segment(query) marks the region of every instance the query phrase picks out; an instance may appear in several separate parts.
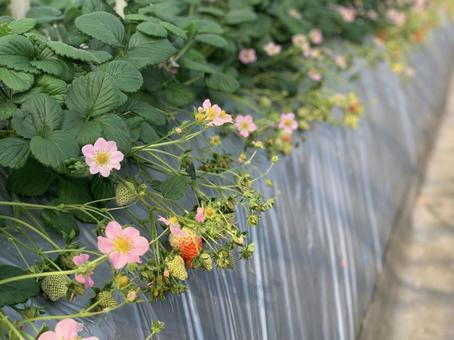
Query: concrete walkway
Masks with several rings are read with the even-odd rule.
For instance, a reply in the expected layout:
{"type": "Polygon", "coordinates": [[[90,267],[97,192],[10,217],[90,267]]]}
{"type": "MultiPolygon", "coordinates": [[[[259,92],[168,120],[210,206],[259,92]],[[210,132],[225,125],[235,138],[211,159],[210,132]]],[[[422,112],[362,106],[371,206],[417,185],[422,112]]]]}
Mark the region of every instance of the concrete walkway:
{"type": "Polygon", "coordinates": [[[378,286],[364,323],[359,340],[454,340],[454,87],[452,83],[445,117],[440,127],[439,133],[430,157],[422,188],[414,208],[410,225],[399,227],[392,239],[385,261],[385,268],[378,281],[378,286]]]}

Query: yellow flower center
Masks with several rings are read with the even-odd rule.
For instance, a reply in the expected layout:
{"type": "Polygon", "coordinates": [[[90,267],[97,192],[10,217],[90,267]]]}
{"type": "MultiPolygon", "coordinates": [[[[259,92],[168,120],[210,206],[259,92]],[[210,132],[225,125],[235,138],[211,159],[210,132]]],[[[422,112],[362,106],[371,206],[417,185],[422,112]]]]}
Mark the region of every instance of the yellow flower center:
{"type": "Polygon", "coordinates": [[[205,214],[206,218],[210,219],[210,218],[214,217],[216,213],[215,209],[214,209],[211,207],[207,207],[205,210],[205,214]]]}
{"type": "Polygon", "coordinates": [[[176,216],[173,216],[168,219],[168,220],[171,225],[178,225],[178,220],[176,216]]]}
{"type": "Polygon", "coordinates": [[[99,166],[104,166],[108,164],[110,160],[110,155],[108,152],[102,151],[97,151],[94,158],[96,164],[99,166]]]}
{"type": "Polygon", "coordinates": [[[203,122],[206,118],[205,114],[201,113],[197,113],[195,116],[195,119],[199,122],[203,122]]]}
{"type": "Polygon", "coordinates": [[[214,120],[215,119],[217,114],[215,109],[211,108],[210,108],[206,110],[206,114],[208,119],[210,120],[214,120]]]}
{"type": "Polygon", "coordinates": [[[249,123],[247,122],[242,122],[241,125],[241,129],[249,129],[249,123]]]}
{"type": "Polygon", "coordinates": [[[291,126],[293,122],[292,120],[286,120],[284,123],[285,126],[290,127],[291,127],[291,126]]]}
{"type": "Polygon", "coordinates": [[[129,252],[132,248],[133,246],[131,240],[126,237],[122,236],[119,237],[113,241],[115,250],[123,254],[129,252]]]}

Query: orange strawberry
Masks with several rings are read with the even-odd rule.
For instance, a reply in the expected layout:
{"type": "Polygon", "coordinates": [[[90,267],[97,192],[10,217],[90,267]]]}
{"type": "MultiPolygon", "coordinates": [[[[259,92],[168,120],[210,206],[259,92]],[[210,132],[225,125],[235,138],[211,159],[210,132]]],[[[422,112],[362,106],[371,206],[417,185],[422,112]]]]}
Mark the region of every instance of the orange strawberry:
{"type": "Polygon", "coordinates": [[[169,237],[169,241],[172,248],[179,251],[187,266],[190,267],[191,265],[192,259],[199,255],[202,248],[202,239],[196,232],[189,228],[183,226],[181,234],[171,233],[169,237]]]}

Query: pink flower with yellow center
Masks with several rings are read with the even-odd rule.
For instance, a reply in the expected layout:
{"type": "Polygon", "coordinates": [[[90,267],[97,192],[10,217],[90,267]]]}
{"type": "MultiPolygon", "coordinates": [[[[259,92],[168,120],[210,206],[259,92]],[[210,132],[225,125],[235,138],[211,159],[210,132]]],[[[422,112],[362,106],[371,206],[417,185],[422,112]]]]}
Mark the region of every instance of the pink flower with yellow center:
{"type": "Polygon", "coordinates": [[[241,63],[246,64],[254,63],[257,59],[256,53],[255,49],[250,48],[248,49],[242,49],[239,54],[239,59],[241,63]]]}
{"type": "MultiPolygon", "coordinates": [[[[72,319],[65,319],[59,322],[58,322],[55,328],[55,331],[47,331],[41,334],[38,338],[38,340],[75,340],[80,339],[78,334],[83,328],[83,324],[79,323],[72,319]]],[[[93,336],[91,337],[81,338],[81,340],[99,340],[99,338],[93,336]]]]}
{"type": "Polygon", "coordinates": [[[246,138],[250,135],[250,133],[254,132],[258,129],[256,125],[253,121],[253,117],[251,115],[247,115],[243,116],[244,115],[238,115],[235,119],[235,126],[238,130],[240,135],[246,138]]]}
{"type": "Polygon", "coordinates": [[[232,123],[232,117],[223,110],[216,104],[212,105],[211,100],[207,99],[203,102],[202,107],[198,107],[198,113],[203,116],[205,121],[206,121],[208,126],[221,126],[227,123],[232,123]]]}
{"type": "Polygon", "coordinates": [[[173,216],[166,218],[162,216],[159,216],[158,221],[162,222],[164,224],[169,227],[171,233],[181,236],[184,236],[185,234],[183,230],[182,229],[177,217],[175,216],[173,216]]]}
{"type": "Polygon", "coordinates": [[[268,42],[263,48],[264,50],[268,56],[274,56],[280,54],[282,49],[281,45],[276,44],[273,42],[268,42]]]}
{"type": "Polygon", "coordinates": [[[295,118],[295,114],[293,113],[282,113],[280,119],[279,125],[278,127],[288,133],[291,133],[298,128],[298,124],[295,118]]]}
{"type": "Polygon", "coordinates": [[[107,141],[101,137],[97,139],[94,145],[88,144],[82,147],[82,152],[85,158],[85,163],[89,166],[89,170],[91,174],[95,174],[100,173],[104,177],[108,177],[113,169],[120,170],[121,166],[120,163],[124,158],[124,154],[117,150],[117,146],[115,141],[107,141]]]}
{"type": "Polygon", "coordinates": [[[349,23],[350,23],[354,22],[357,14],[357,12],[355,8],[351,7],[338,6],[337,10],[344,22],[349,23]]]}
{"type": "Polygon", "coordinates": [[[314,69],[310,69],[308,73],[309,78],[313,81],[316,82],[320,82],[322,80],[322,76],[319,72],[314,69]]]}
{"type": "Polygon", "coordinates": [[[305,50],[309,47],[308,44],[309,44],[305,35],[301,34],[297,34],[292,36],[292,44],[296,47],[301,48],[299,49],[305,50]]]}
{"type": "Polygon", "coordinates": [[[130,263],[141,263],[140,256],[144,255],[149,249],[149,243],[147,239],[141,236],[139,230],[133,227],[126,227],[124,230],[119,223],[115,221],[112,221],[107,224],[105,232],[106,237],[98,236],[98,243],[97,241],[98,248],[103,254],[107,254],[111,263],[115,269],[120,269],[130,263]]]}
{"type": "MultiPolygon", "coordinates": [[[[84,285],[85,289],[94,286],[94,282],[92,278],[92,272],[90,271],[85,274],[76,274],[75,276],[75,280],[84,285]]],[[[89,259],[89,255],[83,253],[81,254],[73,257],[72,261],[76,266],[80,266],[88,262],[89,259]]]]}
{"type": "Polygon", "coordinates": [[[309,37],[312,43],[317,44],[321,44],[323,40],[323,36],[322,32],[318,29],[312,29],[309,33],[309,37]]]}
{"type": "Polygon", "coordinates": [[[205,212],[203,207],[198,207],[196,212],[196,216],[195,217],[196,221],[201,222],[201,223],[204,222],[206,217],[205,212]]]}
{"type": "Polygon", "coordinates": [[[406,20],[407,18],[405,13],[395,9],[389,9],[386,13],[386,18],[392,22],[392,24],[393,24],[398,27],[402,27],[406,22],[406,20]]]}

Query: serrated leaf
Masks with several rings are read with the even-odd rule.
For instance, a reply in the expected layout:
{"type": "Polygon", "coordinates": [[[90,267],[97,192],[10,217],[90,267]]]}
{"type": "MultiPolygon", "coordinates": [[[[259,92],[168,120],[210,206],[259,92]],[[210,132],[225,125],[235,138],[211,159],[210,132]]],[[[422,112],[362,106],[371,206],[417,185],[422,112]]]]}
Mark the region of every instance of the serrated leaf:
{"type": "Polygon", "coordinates": [[[126,61],[116,60],[109,63],[105,64],[100,67],[101,70],[111,75],[115,85],[121,90],[125,92],[135,92],[139,90],[142,85],[143,81],[142,75],[138,69],[133,65],[126,61]]]}
{"type": "Polygon", "coordinates": [[[166,39],[154,40],[140,33],[136,33],[130,38],[126,61],[127,60],[140,69],[150,65],[157,65],[169,59],[176,51],[173,45],[166,39]]]}
{"type": "Polygon", "coordinates": [[[169,32],[175,35],[184,39],[187,39],[187,35],[185,31],[179,27],[168,22],[162,21],[159,23],[169,32]]]}
{"type": "Polygon", "coordinates": [[[166,198],[172,200],[176,200],[182,197],[189,185],[189,181],[187,177],[179,175],[175,175],[160,183],[159,190],[165,199],[166,198]]]}
{"type": "Polygon", "coordinates": [[[194,102],[195,98],[195,94],[191,87],[183,84],[171,83],[167,88],[165,92],[167,101],[172,105],[176,106],[181,107],[188,105],[194,102]]]}
{"type": "Polygon", "coordinates": [[[91,62],[99,65],[100,61],[93,54],[88,51],[76,48],[60,41],[48,41],[47,44],[51,50],[55,52],[58,55],[69,58],[74,60],[78,60],[86,62],[91,62]]]}
{"type": "Polygon", "coordinates": [[[92,12],[94,13],[85,14],[77,18],[75,22],[76,27],[82,32],[113,47],[121,47],[125,33],[124,26],[118,18],[112,14],[105,12],[92,12]]]}
{"type": "Polygon", "coordinates": [[[202,63],[197,61],[195,61],[189,58],[184,58],[180,61],[180,65],[188,69],[204,73],[215,73],[216,71],[212,66],[206,63],[202,63]]]}
{"type": "Polygon", "coordinates": [[[32,44],[26,37],[17,35],[9,35],[0,37],[0,65],[8,67],[8,68],[20,71],[32,72],[36,72],[36,71],[30,62],[33,58],[34,54],[34,48],[32,44]]]}
{"type": "Polygon", "coordinates": [[[128,153],[131,147],[130,134],[129,128],[125,122],[118,116],[113,114],[104,115],[97,118],[96,121],[101,125],[102,129],[102,136],[108,140],[112,140],[116,142],[119,149],[124,153],[128,153]]]}
{"type": "Polygon", "coordinates": [[[234,25],[243,23],[253,21],[257,19],[257,15],[255,13],[251,8],[247,7],[245,8],[236,8],[231,10],[226,14],[225,19],[226,23],[234,25]]]}
{"type": "Polygon", "coordinates": [[[57,9],[53,7],[49,6],[40,6],[36,7],[32,7],[27,13],[27,17],[36,19],[38,23],[47,23],[59,20],[63,18],[63,16],[61,12],[57,9]]]}
{"type": "MultiPolygon", "coordinates": [[[[29,299],[39,294],[40,289],[39,285],[35,279],[28,279],[24,280],[16,281],[0,285],[0,307],[7,305],[15,305],[19,303],[24,303],[29,299]]],[[[27,273],[20,268],[14,266],[6,265],[0,265],[0,280],[5,279],[12,277],[24,275],[27,273]]]]}
{"type": "Polygon", "coordinates": [[[195,40],[204,43],[217,47],[222,48],[228,45],[228,42],[222,37],[218,35],[214,34],[198,34],[195,38],[195,40]]]}
{"type": "Polygon", "coordinates": [[[56,76],[68,82],[72,80],[74,72],[72,62],[71,65],[68,61],[59,59],[62,57],[56,55],[48,46],[38,54],[37,59],[39,60],[32,60],[31,65],[43,72],[56,76]]]}
{"type": "Polygon", "coordinates": [[[199,33],[223,34],[223,30],[221,26],[217,23],[213,21],[209,20],[200,19],[198,20],[194,20],[193,22],[196,28],[198,33],[199,33]]]}
{"type": "Polygon", "coordinates": [[[0,165],[6,167],[15,168],[19,168],[23,166],[26,162],[28,158],[30,153],[30,149],[29,142],[25,140],[19,138],[13,137],[6,138],[0,139],[0,165]]]}
{"type": "Polygon", "coordinates": [[[168,33],[166,29],[158,22],[142,22],[144,23],[140,23],[137,27],[137,30],[147,35],[154,36],[152,37],[166,38],[168,33]]]}
{"type": "Polygon", "coordinates": [[[78,236],[80,231],[76,220],[73,214],[71,213],[55,211],[56,210],[43,210],[41,214],[41,218],[45,227],[60,235],[66,242],[68,244],[72,242],[74,238],[78,236]]]}
{"type": "Polygon", "coordinates": [[[0,67],[0,79],[6,86],[15,91],[19,92],[23,92],[29,89],[33,84],[34,80],[34,76],[29,73],[11,70],[4,67],[0,67]]]}
{"type": "Polygon", "coordinates": [[[36,25],[36,20],[31,18],[23,18],[21,19],[15,20],[9,23],[8,25],[14,34],[22,34],[29,31],[30,30],[36,25]]]}
{"type": "Polygon", "coordinates": [[[29,196],[36,196],[43,195],[48,189],[55,178],[54,172],[31,158],[23,167],[11,171],[7,179],[7,187],[9,191],[22,195],[29,196]]]}
{"type": "Polygon", "coordinates": [[[166,124],[166,119],[163,115],[158,109],[147,103],[143,101],[134,98],[130,98],[126,104],[121,107],[121,112],[132,112],[137,114],[141,117],[146,121],[154,125],[160,126],[166,124]]]}
{"type": "Polygon", "coordinates": [[[89,49],[91,50],[86,50],[95,56],[99,61],[100,63],[104,63],[112,59],[113,57],[111,54],[105,51],[99,50],[95,50],[89,49]]]}
{"type": "Polygon", "coordinates": [[[54,98],[61,104],[63,103],[67,90],[67,86],[66,82],[60,79],[47,75],[42,75],[38,80],[36,85],[42,89],[42,92],[54,98]]]}
{"type": "Polygon", "coordinates": [[[102,127],[100,123],[96,121],[85,121],[80,125],[79,130],[77,137],[77,140],[80,145],[91,144],[92,144],[101,136],[102,132],[102,127]]]}
{"type": "Polygon", "coordinates": [[[75,79],[69,87],[66,98],[66,104],[69,110],[79,113],[85,116],[94,117],[110,112],[120,105],[119,91],[116,89],[111,76],[103,72],[92,72],[84,76],[75,79]]]}
{"type": "Polygon", "coordinates": [[[79,147],[73,136],[68,136],[67,131],[59,130],[46,133],[44,136],[36,136],[31,139],[30,146],[33,156],[43,164],[52,167],[56,168],[62,165],[64,161],[72,157],[76,157],[79,153],[79,147]]]}
{"type": "Polygon", "coordinates": [[[0,103],[0,120],[6,120],[12,117],[15,112],[17,108],[15,104],[8,102],[4,102],[6,103],[0,103]]]}
{"type": "Polygon", "coordinates": [[[239,88],[240,85],[237,80],[233,77],[227,74],[221,73],[215,73],[210,76],[206,79],[206,83],[208,87],[212,88],[212,89],[224,92],[231,93],[235,91],[239,88]]]}

